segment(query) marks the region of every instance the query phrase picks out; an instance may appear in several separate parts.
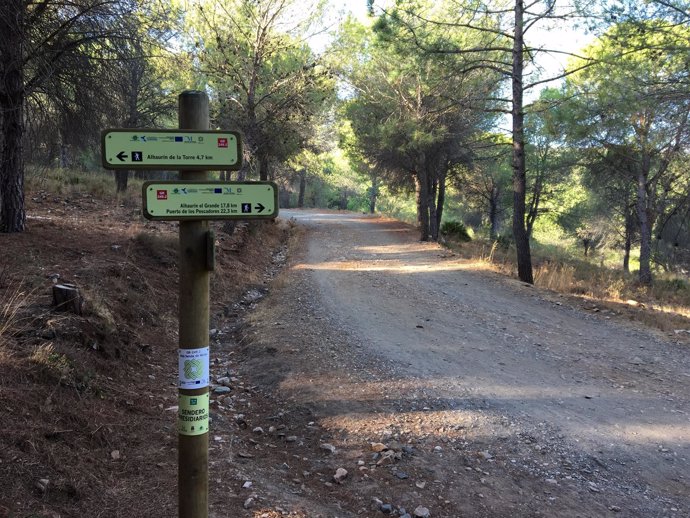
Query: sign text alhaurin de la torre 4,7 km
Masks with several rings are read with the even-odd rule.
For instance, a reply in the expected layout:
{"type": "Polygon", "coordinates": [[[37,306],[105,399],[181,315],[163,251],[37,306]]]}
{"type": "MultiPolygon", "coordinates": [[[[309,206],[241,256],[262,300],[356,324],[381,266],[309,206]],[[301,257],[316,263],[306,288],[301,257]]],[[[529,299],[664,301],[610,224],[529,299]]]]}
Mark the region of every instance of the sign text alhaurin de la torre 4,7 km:
{"type": "Polygon", "coordinates": [[[135,129],[134,130],[110,129],[102,132],[102,160],[104,168],[113,169],[154,169],[163,170],[168,169],[201,170],[238,170],[241,165],[241,149],[239,133],[227,131],[135,129]]]}

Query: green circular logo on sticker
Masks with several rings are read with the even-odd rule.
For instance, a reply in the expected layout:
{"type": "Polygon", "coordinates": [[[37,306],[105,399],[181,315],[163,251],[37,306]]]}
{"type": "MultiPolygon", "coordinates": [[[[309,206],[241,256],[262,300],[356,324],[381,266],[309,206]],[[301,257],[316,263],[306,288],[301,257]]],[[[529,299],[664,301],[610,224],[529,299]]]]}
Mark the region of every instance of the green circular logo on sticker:
{"type": "Polygon", "coordinates": [[[203,375],[203,365],[202,361],[193,359],[195,360],[185,360],[184,365],[184,373],[186,378],[191,380],[195,380],[200,379],[203,375]]]}

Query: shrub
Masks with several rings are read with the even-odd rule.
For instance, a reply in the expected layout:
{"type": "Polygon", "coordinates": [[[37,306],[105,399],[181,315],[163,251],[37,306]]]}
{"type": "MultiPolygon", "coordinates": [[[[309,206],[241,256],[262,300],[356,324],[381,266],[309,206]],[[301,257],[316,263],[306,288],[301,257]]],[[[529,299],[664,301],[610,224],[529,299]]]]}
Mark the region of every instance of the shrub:
{"type": "Polygon", "coordinates": [[[441,226],[441,233],[450,238],[456,239],[462,242],[468,242],[472,240],[472,239],[466,227],[462,222],[454,221],[445,221],[441,226]]]}
{"type": "Polygon", "coordinates": [[[505,234],[500,234],[496,236],[495,242],[498,247],[505,251],[507,251],[513,243],[513,239],[511,235],[505,234]]]}

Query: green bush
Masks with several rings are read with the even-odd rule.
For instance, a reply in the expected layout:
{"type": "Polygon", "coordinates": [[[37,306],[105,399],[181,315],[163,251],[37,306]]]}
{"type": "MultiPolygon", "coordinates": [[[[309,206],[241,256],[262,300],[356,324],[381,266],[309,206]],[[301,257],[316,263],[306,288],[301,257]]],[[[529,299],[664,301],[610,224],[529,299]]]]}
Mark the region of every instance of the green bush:
{"type": "Polygon", "coordinates": [[[441,233],[449,238],[456,239],[462,242],[468,242],[472,240],[472,239],[466,227],[462,222],[454,221],[445,221],[441,226],[441,233]]]}
{"type": "Polygon", "coordinates": [[[690,292],[690,284],[686,281],[679,278],[673,279],[656,279],[655,283],[658,288],[662,290],[676,293],[683,292],[690,292]]]}
{"type": "Polygon", "coordinates": [[[495,241],[498,247],[505,251],[509,249],[513,242],[512,236],[507,234],[500,234],[496,236],[495,241]]]}

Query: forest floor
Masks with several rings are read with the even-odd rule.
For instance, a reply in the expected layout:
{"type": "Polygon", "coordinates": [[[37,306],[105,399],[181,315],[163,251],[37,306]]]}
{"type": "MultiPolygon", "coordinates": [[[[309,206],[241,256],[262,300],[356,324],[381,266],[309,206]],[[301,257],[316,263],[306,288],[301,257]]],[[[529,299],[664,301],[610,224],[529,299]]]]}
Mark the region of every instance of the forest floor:
{"type": "MultiPolygon", "coordinates": [[[[433,517],[610,516],[690,516],[690,355],[690,322],[667,334],[635,324],[635,313],[649,309],[611,306],[528,287],[430,243],[420,243],[411,227],[388,219],[325,211],[283,211],[279,222],[239,228],[230,236],[217,224],[218,260],[212,282],[210,484],[210,517],[330,517],[428,515],[433,517]]],[[[176,373],[177,320],[176,224],[144,222],[137,207],[76,194],[67,197],[43,192],[29,198],[29,231],[0,238],[4,265],[0,279],[0,307],[17,307],[19,312],[0,321],[0,408],[5,416],[0,442],[0,517],[176,517],[176,373]],[[50,287],[55,280],[77,283],[86,297],[83,316],[55,313],[50,306],[50,287]]]]}

